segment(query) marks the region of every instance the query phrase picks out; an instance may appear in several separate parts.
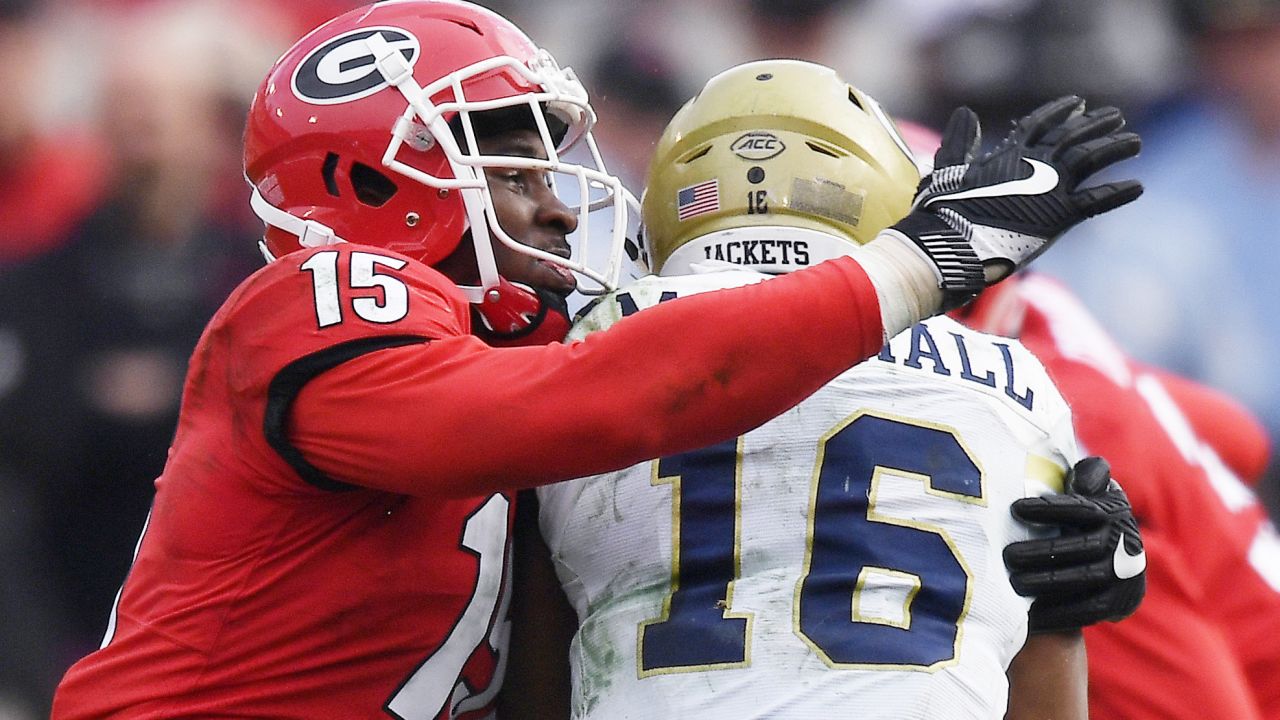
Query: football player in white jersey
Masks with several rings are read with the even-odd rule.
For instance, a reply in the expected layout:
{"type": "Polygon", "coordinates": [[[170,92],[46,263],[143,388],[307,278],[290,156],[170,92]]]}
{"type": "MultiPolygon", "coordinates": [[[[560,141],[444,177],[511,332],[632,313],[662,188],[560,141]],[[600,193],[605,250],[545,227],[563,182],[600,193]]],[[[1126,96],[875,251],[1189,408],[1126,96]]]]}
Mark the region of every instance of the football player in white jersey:
{"type": "MultiPolygon", "coordinates": [[[[1076,632],[1028,635],[1029,599],[1015,592],[1001,555],[1004,546],[1036,535],[1009,512],[1015,500],[1059,492],[1068,469],[1079,459],[1068,408],[1037,360],[1014,340],[984,335],[937,316],[893,338],[880,355],[851,369],[795,408],[733,441],[611,473],[538,489],[540,528],[579,625],[570,649],[573,718],[1023,718],[1078,718],[1086,716],[1084,645],[1076,632]]],[[[765,61],[738,66],[712,79],[674,118],[659,142],[643,208],[656,273],[602,299],[576,324],[571,339],[608,327],[630,314],[676,297],[746,284],[850,253],[910,209],[920,176],[911,153],[880,106],[827,68],[797,61],[765,61]]],[[[1075,133],[1103,135],[1114,125],[1082,109],[1075,133]]]]}

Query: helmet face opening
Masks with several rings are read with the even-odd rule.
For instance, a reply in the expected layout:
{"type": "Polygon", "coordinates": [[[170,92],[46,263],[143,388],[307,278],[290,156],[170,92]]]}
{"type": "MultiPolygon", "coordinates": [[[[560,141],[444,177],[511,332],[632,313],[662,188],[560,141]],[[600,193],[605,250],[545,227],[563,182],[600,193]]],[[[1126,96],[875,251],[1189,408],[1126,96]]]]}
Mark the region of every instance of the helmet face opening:
{"type": "Polygon", "coordinates": [[[907,213],[920,177],[911,153],[890,119],[875,101],[823,66],[795,60],[769,60],[743,64],[717,75],[674,116],[659,141],[643,201],[643,220],[654,270],[668,275],[688,272],[690,263],[709,260],[732,262],[770,273],[789,272],[849,252],[907,213]],[[774,241],[770,228],[786,228],[787,242],[774,241]]]}
{"type": "Polygon", "coordinates": [[[269,259],[309,245],[344,241],[386,247],[432,265],[451,254],[469,230],[480,273],[480,286],[463,288],[473,302],[499,283],[491,246],[493,241],[581,274],[588,283],[584,291],[611,289],[616,284],[628,217],[639,204],[606,169],[589,131],[596,118],[573,71],[559,66],[509,22],[484,8],[451,0],[393,0],[350,11],[305,36],[278,61],[255,98],[246,133],[246,176],[254,188],[254,208],[269,227],[264,248],[269,259]],[[574,257],[564,258],[528,247],[502,227],[486,183],[485,168],[533,168],[548,172],[578,217],[574,257]],[[533,129],[544,147],[534,157],[482,155],[477,140],[514,127],[533,129]],[[588,241],[612,245],[599,263],[586,263],[588,241]],[[571,163],[560,154],[581,147],[571,163]]]}
{"type": "MultiPolygon", "coordinates": [[[[510,107],[472,113],[469,117],[477,139],[490,137],[515,130],[539,130],[535,114],[528,106],[519,105],[510,107]]],[[[569,119],[542,104],[539,108],[544,117],[551,140],[559,151],[565,149],[563,142],[569,132],[569,119]]],[[[461,146],[466,144],[462,115],[458,114],[449,120],[449,125],[456,141],[461,146]]]]}

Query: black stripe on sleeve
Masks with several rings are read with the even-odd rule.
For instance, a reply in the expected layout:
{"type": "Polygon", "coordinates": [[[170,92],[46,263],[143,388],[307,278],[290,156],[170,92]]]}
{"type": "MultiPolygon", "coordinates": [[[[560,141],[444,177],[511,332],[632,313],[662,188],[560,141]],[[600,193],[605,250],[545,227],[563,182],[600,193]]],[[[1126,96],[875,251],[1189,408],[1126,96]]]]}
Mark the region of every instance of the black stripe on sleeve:
{"type": "Polygon", "coordinates": [[[428,342],[428,338],[420,336],[389,335],[364,338],[335,345],[295,360],[283,368],[272,380],[268,388],[263,430],[268,444],[308,483],[321,489],[335,492],[354,490],[355,486],[329,477],[309,462],[296,447],[289,442],[286,433],[287,423],[296,397],[305,384],[323,372],[355,358],[378,350],[428,342]]]}

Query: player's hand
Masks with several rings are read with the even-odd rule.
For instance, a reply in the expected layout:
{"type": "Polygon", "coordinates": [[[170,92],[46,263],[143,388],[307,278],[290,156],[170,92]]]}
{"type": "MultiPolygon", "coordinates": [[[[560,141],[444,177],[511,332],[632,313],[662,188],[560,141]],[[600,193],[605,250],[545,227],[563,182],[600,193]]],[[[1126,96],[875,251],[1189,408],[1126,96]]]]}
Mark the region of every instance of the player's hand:
{"type": "Polygon", "coordinates": [[[977,117],[968,107],[956,108],[946,126],[931,174],[922,180],[910,213],[893,227],[924,251],[935,265],[946,311],[961,306],[983,289],[1031,262],[1067,230],[1084,219],[1129,203],[1142,194],[1142,184],[1132,179],[1080,188],[1085,178],[1120,161],[1137,155],[1142,145],[1137,134],[1122,131],[1126,121],[1120,111],[1112,106],[1088,110],[1080,97],[1068,96],[1049,102],[1017,121],[1007,136],[989,152],[978,156],[982,138],[977,117]]]}
{"type": "Polygon", "coordinates": [[[1003,550],[1013,589],[1021,595],[1036,597],[1030,611],[1029,628],[1031,632],[1067,631],[1103,621],[1118,621],[1135,612],[1145,593],[1146,558],[1138,525],[1125,492],[1111,476],[1109,464],[1100,457],[1088,457],[1076,464],[1066,477],[1066,494],[1015,500],[1011,509],[1015,518],[1031,524],[1056,526],[1062,531],[1058,537],[1012,543],[1003,550]]]}

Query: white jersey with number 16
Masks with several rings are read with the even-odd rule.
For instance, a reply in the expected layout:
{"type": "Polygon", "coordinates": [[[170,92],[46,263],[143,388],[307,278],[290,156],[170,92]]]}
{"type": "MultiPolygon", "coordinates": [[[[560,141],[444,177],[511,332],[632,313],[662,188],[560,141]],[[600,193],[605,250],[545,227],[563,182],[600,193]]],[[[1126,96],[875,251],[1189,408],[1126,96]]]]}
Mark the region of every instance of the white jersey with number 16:
{"type": "MultiPolygon", "coordinates": [[[[581,625],[571,648],[575,718],[999,718],[1009,695],[1005,670],[1026,639],[1028,600],[1013,593],[1000,554],[1006,544],[1032,535],[1010,516],[1009,505],[1018,498],[1059,490],[1065,469],[1078,459],[1068,408],[1037,360],[1014,340],[985,335],[938,317],[897,335],[881,354],[848,371],[798,406],[737,440],[608,474],[539,488],[541,528],[581,625]]],[[[659,301],[759,279],[751,272],[725,271],[685,277],[647,278],[602,300],[574,329],[579,337],[659,301]]]]}

